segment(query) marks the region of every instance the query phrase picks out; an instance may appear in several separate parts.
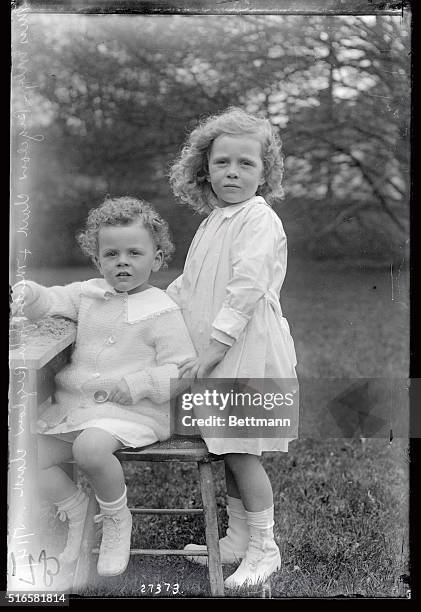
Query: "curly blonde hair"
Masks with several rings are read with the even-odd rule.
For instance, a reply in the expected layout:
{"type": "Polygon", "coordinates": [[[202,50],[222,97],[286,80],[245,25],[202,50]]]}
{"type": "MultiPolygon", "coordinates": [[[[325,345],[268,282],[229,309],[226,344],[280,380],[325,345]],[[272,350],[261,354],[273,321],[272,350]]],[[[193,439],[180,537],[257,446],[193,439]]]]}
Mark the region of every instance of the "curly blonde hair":
{"type": "Polygon", "coordinates": [[[216,206],[217,199],[207,178],[209,173],[208,160],[212,144],[217,137],[223,134],[234,135],[255,135],[261,142],[263,146],[263,159],[265,182],[258,187],[257,194],[263,196],[270,205],[283,198],[284,194],[281,184],[283,175],[283,158],[281,153],[282,143],[274,128],[268,119],[254,116],[237,107],[230,107],[220,113],[206,118],[190,133],[184,145],[180,156],[170,169],[170,182],[174,195],[197,211],[203,213],[208,213],[216,206]]]}
{"type": "Polygon", "coordinates": [[[156,248],[161,250],[163,254],[163,267],[167,267],[167,263],[173,254],[174,249],[168,224],[149,203],[130,196],[115,198],[106,198],[102,204],[96,208],[90,210],[84,229],[77,234],[76,239],[83,252],[97,265],[98,247],[98,238],[99,230],[104,226],[126,226],[138,221],[149,231],[156,248]]]}

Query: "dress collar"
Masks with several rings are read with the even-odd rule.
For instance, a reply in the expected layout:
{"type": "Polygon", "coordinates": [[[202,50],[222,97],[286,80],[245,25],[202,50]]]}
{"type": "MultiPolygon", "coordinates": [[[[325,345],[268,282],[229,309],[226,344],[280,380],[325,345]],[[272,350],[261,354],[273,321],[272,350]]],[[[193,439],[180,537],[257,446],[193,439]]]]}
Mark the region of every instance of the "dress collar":
{"type": "Polygon", "coordinates": [[[128,294],[127,307],[127,322],[132,323],[149,318],[153,318],[164,312],[179,310],[179,306],[162,290],[156,287],[150,287],[149,289],[133,294],[128,294]]]}
{"type": "Polygon", "coordinates": [[[215,207],[214,211],[218,214],[225,218],[230,218],[243,209],[251,204],[263,203],[268,206],[267,202],[265,200],[262,196],[254,196],[246,201],[224,207],[215,207]]]}

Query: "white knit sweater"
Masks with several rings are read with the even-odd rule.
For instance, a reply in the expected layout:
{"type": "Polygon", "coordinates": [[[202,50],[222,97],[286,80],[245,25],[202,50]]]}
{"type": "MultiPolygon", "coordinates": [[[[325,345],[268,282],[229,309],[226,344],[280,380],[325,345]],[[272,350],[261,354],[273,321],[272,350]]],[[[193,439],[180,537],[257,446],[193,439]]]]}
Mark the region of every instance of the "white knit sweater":
{"type": "Polygon", "coordinates": [[[56,375],[56,403],[47,408],[40,417],[57,433],[82,429],[84,422],[99,418],[115,418],[150,426],[161,441],[170,436],[169,416],[170,410],[170,380],[178,378],[178,365],[183,361],[196,355],[179,308],[164,292],[154,287],[136,294],[118,293],[102,279],[93,279],[85,282],[77,282],[64,286],[44,287],[30,281],[26,281],[32,295],[24,307],[24,312],[27,317],[34,320],[51,315],[61,315],[77,322],[77,336],[71,362],[56,375]],[[108,391],[124,377],[134,402],[129,406],[108,402],[97,404],[92,397],[96,390],[108,391]]]}

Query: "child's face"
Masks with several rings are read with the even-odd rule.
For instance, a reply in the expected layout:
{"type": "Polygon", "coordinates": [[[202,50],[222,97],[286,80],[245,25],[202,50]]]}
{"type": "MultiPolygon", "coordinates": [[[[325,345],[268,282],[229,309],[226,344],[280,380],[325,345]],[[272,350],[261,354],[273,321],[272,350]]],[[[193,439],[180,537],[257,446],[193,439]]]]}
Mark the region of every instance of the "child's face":
{"type": "Polygon", "coordinates": [[[106,281],[118,292],[137,293],[149,287],[148,283],[151,272],[159,270],[163,259],[162,251],[156,249],[154,242],[149,231],[138,221],[126,226],[104,226],[100,228],[98,236],[98,266],[106,281]]]}
{"type": "Polygon", "coordinates": [[[209,175],[208,179],[211,183],[213,190],[217,197],[219,205],[223,207],[245,201],[255,195],[258,187],[265,182],[262,155],[262,146],[259,140],[251,135],[224,135],[217,136],[212,145],[209,157],[209,175]]]}

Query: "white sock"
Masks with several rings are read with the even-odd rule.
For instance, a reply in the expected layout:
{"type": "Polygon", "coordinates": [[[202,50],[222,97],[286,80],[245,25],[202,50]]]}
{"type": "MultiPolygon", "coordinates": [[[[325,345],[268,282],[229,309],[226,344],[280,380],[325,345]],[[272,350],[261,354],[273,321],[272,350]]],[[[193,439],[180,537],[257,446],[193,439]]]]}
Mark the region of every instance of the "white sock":
{"type": "Polygon", "coordinates": [[[59,512],[66,512],[71,509],[79,505],[85,498],[85,494],[82,489],[78,486],[77,490],[70,496],[58,502],[55,502],[59,512]]]}
{"type": "Polygon", "coordinates": [[[257,512],[251,512],[245,511],[248,526],[262,529],[271,529],[274,525],[274,505],[264,510],[257,512]]]}
{"type": "Polygon", "coordinates": [[[78,557],[80,549],[88,504],[88,497],[78,485],[78,488],[71,496],[56,503],[59,519],[63,521],[68,519],[69,525],[65,549],[60,553],[59,558],[61,563],[73,563],[78,557]]]}
{"type": "Polygon", "coordinates": [[[243,504],[241,499],[236,498],[227,496],[227,507],[228,505],[230,515],[233,517],[246,520],[246,512],[243,504]]]}
{"type": "Polygon", "coordinates": [[[238,552],[246,550],[249,538],[249,529],[246,518],[246,512],[242,502],[240,499],[227,496],[227,502],[228,524],[226,534],[220,541],[220,545],[238,552]]]}
{"type": "MultiPolygon", "coordinates": [[[[227,502],[228,524],[226,534],[219,541],[219,543],[222,563],[232,563],[243,558],[249,542],[250,534],[246,519],[246,512],[241,500],[227,495],[227,502]]],[[[205,545],[188,544],[184,549],[193,551],[195,550],[207,550],[205,545]]],[[[208,560],[204,557],[195,557],[192,554],[191,560],[201,565],[206,565],[208,560]]]]}
{"type": "Polygon", "coordinates": [[[126,485],[125,485],[123,494],[116,500],[111,502],[107,502],[102,500],[96,495],[96,499],[99,505],[101,514],[114,514],[120,510],[127,506],[127,489],[126,485]]]}

